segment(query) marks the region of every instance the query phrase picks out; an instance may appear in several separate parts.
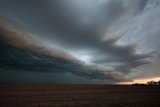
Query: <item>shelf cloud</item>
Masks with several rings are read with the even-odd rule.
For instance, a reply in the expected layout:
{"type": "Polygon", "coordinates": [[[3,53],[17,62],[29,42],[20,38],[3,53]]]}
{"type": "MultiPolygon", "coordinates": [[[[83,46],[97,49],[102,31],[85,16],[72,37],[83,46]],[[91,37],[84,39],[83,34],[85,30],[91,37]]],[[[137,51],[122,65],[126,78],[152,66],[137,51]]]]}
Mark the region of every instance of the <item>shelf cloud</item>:
{"type": "MultiPolygon", "coordinates": [[[[33,72],[40,73],[36,76],[45,76],[41,73],[47,73],[47,75],[55,75],[60,74],[54,79],[50,79],[51,82],[61,81],[61,83],[67,82],[66,77],[74,80],[73,82],[81,83],[81,79],[85,83],[92,83],[91,81],[102,83],[110,83],[126,81],[131,81],[136,78],[154,77],[159,75],[159,50],[159,30],[160,26],[159,19],[160,17],[158,0],[153,1],[145,0],[136,0],[138,1],[128,0],[68,0],[63,1],[57,0],[33,0],[17,0],[13,1],[5,0],[1,0],[0,5],[0,70],[2,74],[9,78],[11,74],[7,73],[13,70],[16,73],[20,72],[33,72]],[[148,68],[153,69],[149,72],[148,68]]],[[[6,79],[5,82],[10,82],[10,79],[6,79]]],[[[72,83],[69,79],[67,83],[72,83]]],[[[1,79],[2,83],[5,79],[1,79]]],[[[30,82],[35,82],[31,80],[30,82]]]]}

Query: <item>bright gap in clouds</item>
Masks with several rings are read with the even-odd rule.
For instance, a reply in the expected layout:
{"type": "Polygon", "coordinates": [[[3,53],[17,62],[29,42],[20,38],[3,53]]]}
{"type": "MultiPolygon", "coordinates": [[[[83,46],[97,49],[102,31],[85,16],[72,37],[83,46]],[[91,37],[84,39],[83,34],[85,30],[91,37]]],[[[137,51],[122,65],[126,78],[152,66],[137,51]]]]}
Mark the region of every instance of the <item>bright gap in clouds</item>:
{"type": "Polygon", "coordinates": [[[127,85],[132,84],[139,83],[140,84],[144,84],[148,82],[149,81],[159,81],[160,79],[160,77],[155,77],[153,78],[148,78],[142,79],[144,78],[140,79],[136,79],[131,82],[124,82],[114,83],[117,84],[127,84],[125,85],[129,84],[127,85]]]}
{"type": "Polygon", "coordinates": [[[87,63],[89,63],[92,57],[88,55],[83,55],[85,56],[80,56],[79,59],[87,63]]]}

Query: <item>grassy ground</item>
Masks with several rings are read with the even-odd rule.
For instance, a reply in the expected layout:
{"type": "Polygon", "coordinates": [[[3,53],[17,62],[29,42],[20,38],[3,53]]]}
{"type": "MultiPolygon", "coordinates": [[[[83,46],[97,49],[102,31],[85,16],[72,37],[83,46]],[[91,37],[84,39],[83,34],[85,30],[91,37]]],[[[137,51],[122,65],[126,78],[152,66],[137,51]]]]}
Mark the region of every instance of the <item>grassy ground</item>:
{"type": "Polygon", "coordinates": [[[19,86],[11,85],[13,86],[5,85],[1,85],[0,88],[0,107],[160,107],[160,86],[123,86],[119,85],[115,86],[109,85],[29,85],[19,86]]]}

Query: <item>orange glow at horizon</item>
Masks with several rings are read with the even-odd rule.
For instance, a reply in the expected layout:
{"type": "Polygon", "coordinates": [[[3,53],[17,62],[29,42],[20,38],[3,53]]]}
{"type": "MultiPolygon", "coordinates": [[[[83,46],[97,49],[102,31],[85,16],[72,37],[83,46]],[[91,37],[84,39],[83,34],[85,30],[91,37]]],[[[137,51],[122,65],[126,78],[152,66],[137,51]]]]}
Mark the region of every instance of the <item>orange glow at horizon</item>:
{"type": "Polygon", "coordinates": [[[137,83],[141,84],[140,83],[144,84],[142,83],[147,83],[149,81],[153,81],[151,80],[155,81],[159,81],[160,79],[160,77],[155,77],[155,78],[141,79],[134,80],[131,82],[124,82],[114,83],[117,84],[122,84],[127,85],[137,83]]]}

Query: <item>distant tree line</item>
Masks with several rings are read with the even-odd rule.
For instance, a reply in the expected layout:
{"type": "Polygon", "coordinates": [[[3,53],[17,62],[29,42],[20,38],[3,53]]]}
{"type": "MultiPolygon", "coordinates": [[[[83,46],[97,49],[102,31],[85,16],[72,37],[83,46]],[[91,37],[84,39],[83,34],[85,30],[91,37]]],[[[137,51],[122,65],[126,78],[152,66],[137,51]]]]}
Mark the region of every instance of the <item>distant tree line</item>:
{"type": "Polygon", "coordinates": [[[149,81],[146,83],[135,83],[131,85],[140,86],[160,86],[160,79],[159,81],[155,82],[157,81],[149,81]]]}

